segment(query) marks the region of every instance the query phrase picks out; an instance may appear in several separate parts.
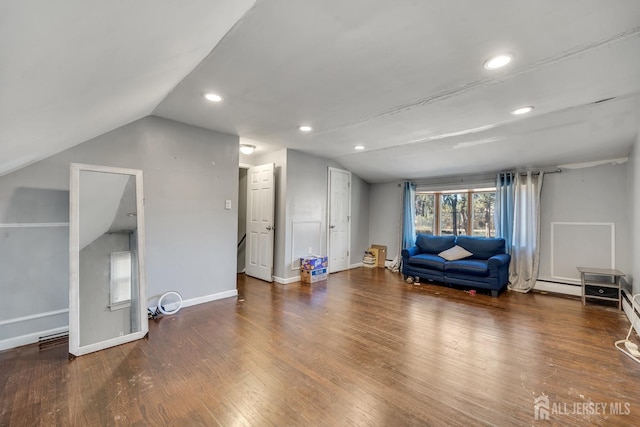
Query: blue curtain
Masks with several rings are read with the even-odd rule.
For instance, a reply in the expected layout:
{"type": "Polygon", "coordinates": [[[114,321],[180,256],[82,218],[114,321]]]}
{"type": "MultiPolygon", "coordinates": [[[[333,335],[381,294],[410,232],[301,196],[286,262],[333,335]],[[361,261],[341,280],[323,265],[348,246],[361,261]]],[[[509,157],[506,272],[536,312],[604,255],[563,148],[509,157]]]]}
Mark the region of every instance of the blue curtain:
{"type": "Polygon", "coordinates": [[[404,185],[403,212],[402,246],[403,249],[409,248],[415,244],[415,206],[416,184],[411,182],[405,182],[404,185]]]}
{"type": "Polygon", "coordinates": [[[506,239],[506,249],[507,253],[512,254],[514,223],[516,176],[515,172],[502,172],[498,173],[496,185],[496,203],[495,216],[496,236],[506,239]]]}

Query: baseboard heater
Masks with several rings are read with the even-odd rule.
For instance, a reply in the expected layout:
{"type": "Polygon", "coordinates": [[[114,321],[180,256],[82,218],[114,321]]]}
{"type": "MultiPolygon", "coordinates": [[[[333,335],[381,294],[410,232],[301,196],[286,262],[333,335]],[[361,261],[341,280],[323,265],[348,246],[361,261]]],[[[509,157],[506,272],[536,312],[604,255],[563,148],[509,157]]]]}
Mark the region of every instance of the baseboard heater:
{"type": "Polygon", "coordinates": [[[640,307],[638,306],[640,302],[640,297],[636,297],[636,305],[635,310],[633,309],[632,298],[632,293],[628,289],[624,288],[622,291],[622,304],[623,310],[634,327],[636,334],[640,335],[640,307]]]}
{"type": "Polygon", "coordinates": [[[577,296],[581,296],[581,284],[560,281],[548,279],[537,279],[534,288],[534,290],[567,295],[577,296]]]}
{"type": "MultiPolygon", "coordinates": [[[[636,297],[636,306],[634,311],[631,299],[632,299],[632,293],[629,289],[628,284],[623,277],[621,280],[622,294],[622,306],[625,313],[630,322],[632,323],[637,334],[640,335],[640,297],[636,297]]],[[[546,279],[538,279],[534,289],[544,291],[568,294],[572,295],[581,296],[581,284],[564,282],[546,279]]]]}
{"type": "Polygon", "coordinates": [[[581,287],[581,284],[575,283],[564,282],[546,279],[537,279],[537,282],[551,283],[555,284],[571,286],[578,287],[578,288],[581,287]]]}

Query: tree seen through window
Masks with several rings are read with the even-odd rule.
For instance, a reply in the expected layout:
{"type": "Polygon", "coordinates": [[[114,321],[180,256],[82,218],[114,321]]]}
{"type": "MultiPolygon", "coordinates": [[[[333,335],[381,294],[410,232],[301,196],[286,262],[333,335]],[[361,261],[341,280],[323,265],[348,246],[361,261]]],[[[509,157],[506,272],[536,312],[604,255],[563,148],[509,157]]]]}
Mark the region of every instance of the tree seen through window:
{"type": "Polygon", "coordinates": [[[485,237],[495,237],[494,215],[495,209],[495,188],[479,190],[464,190],[457,192],[416,192],[415,210],[416,218],[416,233],[443,235],[469,235],[485,237]]]}

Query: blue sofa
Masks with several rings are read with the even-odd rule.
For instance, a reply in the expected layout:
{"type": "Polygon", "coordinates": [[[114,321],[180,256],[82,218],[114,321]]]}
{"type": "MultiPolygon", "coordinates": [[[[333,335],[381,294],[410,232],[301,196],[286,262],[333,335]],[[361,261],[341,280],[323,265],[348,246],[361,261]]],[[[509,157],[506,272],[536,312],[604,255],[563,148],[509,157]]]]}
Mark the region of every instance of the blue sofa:
{"type": "Polygon", "coordinates": [[[501,238],[487,238],[467,236],[435,236],[424,234],[418,234],[415,246],[402,250],[402,272],[406,278],[410,276],[430,281],[439,282],[448,285],[457,285],[477,289],[483,289],[491,291],[491,295],[496,298],[507,285],[509,277],[509,266],[511,258],[505,249],[505,240],[501,238]],[[443,252],[457,245],[472,254],[464,259],[448,261],[438,255],[443,252]]]}

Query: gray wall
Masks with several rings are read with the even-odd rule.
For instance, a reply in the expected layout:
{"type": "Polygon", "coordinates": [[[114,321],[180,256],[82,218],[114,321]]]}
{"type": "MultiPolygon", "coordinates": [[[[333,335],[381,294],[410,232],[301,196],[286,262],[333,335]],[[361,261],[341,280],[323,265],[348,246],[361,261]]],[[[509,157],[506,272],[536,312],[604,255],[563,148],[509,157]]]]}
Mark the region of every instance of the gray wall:
{"type": "MultiPolygon", "coordinates": [[[[328,182],[328,167],[345,169],[334,161],[310,155],[294,150],[285,149],[278,152],[257,156],[252,159],[252,164],[258,165],[273,162],[276,170],[276,227],[274,255],[274,275],[277,281],[288,281],[299,277],[299,271],[295,256],[294,239],[298,249],[303,247],[305,254],[310,246],[314,254],[326,255],[326,242],[327,198],[328,182]],[[319,223],[319,232],[310,230],[314,223],[319,223]],[[305,227],[305,222],[310,228],[301,232],[305,227]],[[294,231],[294,227],[299,231],[297,235],[294,231]]],[[[352,264],[360,262],[362,254],[369,244],[369,184],[352,174],[351,199],[352,218],[351,227],[351,244],[350,251],[352,264]]]]}
{"type": "MultiPolygon", "coordinates": [[[[68,309],[69,301],[69,279],[68,275],[69,255],[68,245],[69,239],[69,229],[65,225],[55,227],[22,227],[0,228],[0,289],[3,294],[3,308],[0,312],[0,322],[34,314],[68,309]]],[[[41,331],[52,331],[58,328],[66,328],[68,324],[68,316],[66,312],[61,314],[20,322],[0,325],[0,350],[28,343],[20,340],[15,346],[9,341],[5,347],[2,341],[41,331]]]]}
{"type": "Polygon", "coordinates": [[[372,244],[379,244],[387,246],[387,258],[393,259],[400,256],[402,212],[402,204],[403,192],[402,185],[396,182],[381,184],[372,184],[370,190],[369,219],[369,233],[372,244]]]}
{"type": "MultiPolygon", "coordinates": [[[[616,267],[626,272],[631,268],[630,258],[627,254],[629,243],[629,191],[627,187],[627,164],[615,165],[607,164],[583,169],[566,169],[562,173],[545,175],[541,198],[541,227],[540,278],[550,278],[551,243],[551,222],[614,222],[616,231],[616,267]]],[[[372,243],[386,244],[388,248],[388,257],[392,258],[399,251],[402,213],[402,186],[398,182],[370,185],[370,223],[369,234],[372,243]]],[[[636,188],[640,187],[640,173],[636,173],[635,180],[628,178],[631,183],[636,182],[636,188]]],[[[640,213],[640,202],[635,202],[639,205],[634,214],[640,213]]]]}
{"type": "Polygon", "coordinates": [[[287,150],[287,200],[285,240],[290,243],[285,248],[285,279],[299,276],[299,262],[296,258],[310,254],[307,248],[311,248],[311,254],[318,255],[327,255],[326,236],[328,174],[327,161],[295,150],[287,150]]]}
{"type": "Polygon", "coordinates": [[[80,322],[80,345],[84,346],[131,333],[131,315],[128,307],[111,311],[109,307],[110,301],[110,282],[111,252],[130,251],[129,235],[122,233],[116,234],[104,234],[89,244],[80,251],[79,274],[79,280],[81,284],[79,293],[80,307],[79,314],[80,322]]]}
{"type": "MultiPolygon", "coordinates": [[[[310,155],[294,150],[287,150],[287,177],[286,224],[285,241],[289,242],[285,250],[285,266],[283,279],[291,278],[299,276],[299,262],[296,255],[305,256],[308,252],[308,248],[312,247],[312,254],[327,255],[327,223],[328,183],[328,168],[332,167],[340,169],[345,169],[339,164],[330,160],[310,155]],[[304,229],[306,223],[310,225],[317,222],[320,226],[319,237],[309,229],[306,238],[299,235],[293,235],[294,226],[299,230],[304,229]],[[292,244],[296,241],[296,247],[292,244]]],[[[369,244],[369,217],[368,210],[370,185],[352,173],[351,178],[351,231],[350,260],[352,265],[361,262],[363,254],[369,244]]]]}
{"type": "Polygon", "coordinates": [[[372,244],[379,244],[376,240],[370,238],[370,210],[369,206],[370,200],[370,184],[352,174],[351,191],[351,214],[353,219],[351,223],[351,237],[350,258],[351,266],[361,262],[365,250],[372,244]]]}
{"type": "MultiPolygon", "coordinates": [[[[68,222],[69,162],[75,162],[140,169],[144,172],[148,297],[156,296],[168,290],[179,290],[185,300],[234,291],[236,287],[236,247],[238,180],[238,137],[207,130],[155,117],[147,117],[0,178],[0,224],[41,222],[45,223],[68,222]],[[225,199],[232,200],[233,209],[225,210],[225,199]]],[[[13,251],[19,248],[24,259],[21,264],[12,264],[11,257],[0,257],[0,288],[8,297],[0,314],[0,321],[68,308],[68,228],[50,227],[45,229],[0,228],[4,242],[19,240],[11,245],[13,251]],[[49,235],[46,241],[37,235],[49,235]]],[[[68,318],[65,314],[48,318],[2,326],[0,340],[47,329],[68,325],[68,318]]]]}
{"type": "MultiPolygon", "coordinates": [[[[592,255],[604,252],[602,247],[608,245],[609,241],[601,242],[592,240],[588,232],[580,234],[579,230],[592,230],[593,226],[572,225],[567,228],[563,225],[556,226],[556,239],[551,240],[551,222],[586,223],[615,223],[615,267],[626,273],[630,268],[628,253],[629,242],[628,238],[630,229],[628,218],[629,195],[627,185],[627,163],[618,165],[606,164],[578,169],[563,169],[562,173],[547,174],[544,178],[541,198],[540,279],[554,280],[551,275],[552,242],[555,246],[553,253],[556,275],[562,271],[571,273],[576,282],[579,278],[575,263],[582,259],[587,259],[589,264],[602,263],[588,266],[610,268],[610,257],[594,257],[598,259],[589,260],[592,255]],[[569,232],[576,229],[575,243],[557,241],[563,236],[558,231],[569,232]],[[558,248],[573,247],[569,254],[559,252],[558,248]]],[[[602,226],[596,226],[596,230],[607,230],[602,226]]]]}

